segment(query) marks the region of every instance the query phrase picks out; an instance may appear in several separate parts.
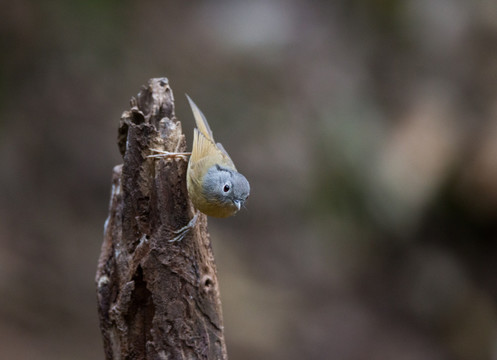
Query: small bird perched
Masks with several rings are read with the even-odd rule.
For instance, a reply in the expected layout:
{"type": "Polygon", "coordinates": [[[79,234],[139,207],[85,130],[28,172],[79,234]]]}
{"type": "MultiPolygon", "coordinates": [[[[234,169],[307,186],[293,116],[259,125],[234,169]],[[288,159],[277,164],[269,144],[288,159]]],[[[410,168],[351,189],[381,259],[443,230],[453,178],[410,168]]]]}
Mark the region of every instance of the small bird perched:
{"type": "Polygon", "coordinates": [[[250,194],[250,185],[246,178],[237,171],[233,162],[221,143],[215,143],[212,132],[204,115],[187,94],[197,126],[194,130],[193,146],[187,170],[187,187],[189,196],[195,207],[206,215],[223,218],[231,216],[238,212],[250,194]]]}
{"type": "Polygon", "coordinates": [[[193,112],[196,124],[194,131],[192,153],[170,153],[158,150],[151,149],[161,154],[150,156],[154,157],[181,156],[190,155],[187,172],[187,188],[190,199],[196,208],[203,213],[210,216],[222,218],[232,216],[240,210],[250,193],[250,185],[246,178],[238,172],[232,160],[222,145],[215,142],[212,132],[204,115],[187,94],[188,99],[193,112]]]}

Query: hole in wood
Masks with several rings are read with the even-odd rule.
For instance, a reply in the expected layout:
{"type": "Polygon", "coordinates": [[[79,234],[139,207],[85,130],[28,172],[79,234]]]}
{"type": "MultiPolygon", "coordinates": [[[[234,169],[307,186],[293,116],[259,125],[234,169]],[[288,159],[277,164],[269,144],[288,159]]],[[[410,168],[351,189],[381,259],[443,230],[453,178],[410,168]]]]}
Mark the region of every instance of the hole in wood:
{"type": "Polygon", "coordinates": [[[214,281],[210,275],[204,275],[202,282],[203,288],[205,292],[209,292],[213,289],[214,285],[214,281]]]}

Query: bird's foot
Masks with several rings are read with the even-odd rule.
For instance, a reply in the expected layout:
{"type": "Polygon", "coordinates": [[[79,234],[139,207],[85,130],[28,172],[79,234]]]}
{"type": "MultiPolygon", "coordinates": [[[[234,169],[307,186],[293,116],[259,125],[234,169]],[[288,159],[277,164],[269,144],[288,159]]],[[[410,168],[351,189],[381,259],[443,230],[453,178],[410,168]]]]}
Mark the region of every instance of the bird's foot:
{"type": "Polygon", "coordinates": [[[198,218],[198,211],[194,216],[189,222],[188,224],[181,228],[177,230],[173,231],[173,232],[176,236],[172,239],[168,241],[170,242],[174,242],[181,241],[186,235],[195,225],[198,218]]]}

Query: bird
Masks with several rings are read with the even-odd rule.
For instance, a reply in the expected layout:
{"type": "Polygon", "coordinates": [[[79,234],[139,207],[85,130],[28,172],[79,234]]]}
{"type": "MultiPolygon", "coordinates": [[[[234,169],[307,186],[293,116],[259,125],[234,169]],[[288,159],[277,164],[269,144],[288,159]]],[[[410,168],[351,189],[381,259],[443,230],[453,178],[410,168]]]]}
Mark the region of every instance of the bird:
{"type": "MultiPolygon", "coordinates": [[[[220,142],[216,143],[211,129],[204,115],[190,97],[186,95],[193,113],[196,125],[194,129],[193,144],[191,153],[173,153],[155,149],[150,149],[160,154],[150,155],[150,157],[175,156],[189,156],[186,178],[188,195],[195,208],[208,216],[224,218],[234,215],[241,209],[250,194],[250,185],[245,176],[238,172],[231,158],[220,142]]],[[[191,221],[197,220],[195,216],[191,221]]]]}

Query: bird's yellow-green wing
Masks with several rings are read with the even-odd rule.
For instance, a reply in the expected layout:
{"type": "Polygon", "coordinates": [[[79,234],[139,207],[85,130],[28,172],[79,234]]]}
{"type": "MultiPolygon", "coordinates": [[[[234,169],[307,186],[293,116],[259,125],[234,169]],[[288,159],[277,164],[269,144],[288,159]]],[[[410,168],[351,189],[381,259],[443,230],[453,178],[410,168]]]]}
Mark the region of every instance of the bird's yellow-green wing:
{"type": "Polygon", "coordinates": [[[225,157],[227,157],[227,160],[225,160],[229,163],[233,170],[236,170],[235,166],[229,155],[221,143],[216,143],[217,148],[222,152],[225,157]]]}
{"type": "Polygon", "coordinates": [[[202,178],[209,168],[216,164],[236,170],[236,169],[231,159],[224,149],[205,137],[198,129],[194,129],[194,137],[191,158],[190,156],[189,166],[197,178],[202,178]]]}

